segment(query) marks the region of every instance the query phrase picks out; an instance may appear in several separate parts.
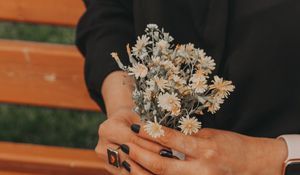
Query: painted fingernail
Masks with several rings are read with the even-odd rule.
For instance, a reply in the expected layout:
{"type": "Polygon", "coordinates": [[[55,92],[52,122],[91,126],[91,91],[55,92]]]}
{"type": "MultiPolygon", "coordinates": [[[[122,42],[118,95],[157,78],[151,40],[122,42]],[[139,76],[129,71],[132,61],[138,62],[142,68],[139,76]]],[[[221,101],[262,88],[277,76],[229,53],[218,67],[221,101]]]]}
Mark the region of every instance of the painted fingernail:
{"type": "Polygon", "coordinates": [[[129,147],[127,145],[123,144],[121,145],[120,146],[121,149],[124,153],[129,154],[129,147]]]}
{"type": "Polygon", "coordinates": [[[140,125],[136,124],[132,124],[131,126],[131,130],[136,133],[139,133],[140,129],[140,125]]]}
{"type": "Polygon", "coordinates": [[[131,171],[131,167],[129,163],[125,161],[124,162],[123,160],[122,165],[129,173],[131,171]]]}
{"type": "Polygon", "coordinates": [[[164,157],[166,157],[173,158],[173,154],[171,150],[166,149],[162,149],[160,152],[160,155],[164,157]]]}

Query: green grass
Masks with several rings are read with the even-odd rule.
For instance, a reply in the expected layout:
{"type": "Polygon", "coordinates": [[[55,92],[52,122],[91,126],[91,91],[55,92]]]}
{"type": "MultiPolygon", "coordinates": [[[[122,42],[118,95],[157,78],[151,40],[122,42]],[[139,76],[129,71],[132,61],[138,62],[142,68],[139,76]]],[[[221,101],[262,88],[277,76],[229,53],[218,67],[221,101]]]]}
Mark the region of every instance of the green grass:
{"type": "Polygon", "coordinates": [[[94,148],[97,142],[97,131],[99,124],[106,118],[103,114],[95,112],[85,112],[72,110],[52,109],[37,107],[6,105],[2,104],[0,107],[0,140],[7,141],[30,143],[70,147],[87,148],[94,148]]]}
{"type": "MultiPolygon", "coordinates": [[[[48,145],[83,148],[94,148],[98,140],[97,132],[99,124],[105,119],[105,114],[94,112],[86,112],[73,110],[53,109],[38,107],[24,106],[16,105],[0,104],[0,141],[6,141],[30,143],[48,145]]],[[[70,28],[57,27],[41,25],[39,26],[30,24],[14,23],[0,22],[0,38],[9,39],[14,39],[35,41],[44,42],[70,44],[74,43],[74,34],[75,30],[70,28]]]]}
{"type": "Polygon", "coordinates": [[[25,24],[21,23],[17,23],[1,22],[0,25],[0,38],[9,39],[15,39],[24,40],[35,41],[53,43],[71,44],[74,43],[75,33],[75,29],[71,28],[63,27],[58,27],[43,25],[25,24]]]}

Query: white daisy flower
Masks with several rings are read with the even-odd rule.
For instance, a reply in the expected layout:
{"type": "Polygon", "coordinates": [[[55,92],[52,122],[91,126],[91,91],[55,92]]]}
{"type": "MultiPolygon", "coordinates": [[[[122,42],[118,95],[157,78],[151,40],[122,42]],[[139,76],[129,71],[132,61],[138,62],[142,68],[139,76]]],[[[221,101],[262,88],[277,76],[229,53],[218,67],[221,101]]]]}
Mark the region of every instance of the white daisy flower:
{"type": "Polygon", "coordinates": [[[181,87],[178,89],[181,95],[186,96],[192,95],[193,93],[193,91],[191,87],[189,86],[185,86],[181,87]]]}
{"type": "Polygon", "coordinates": [[[158,26],[155,24],[149,24],[148,23],[147,28],[152,29],[158,29],[158,26]]]}
{"type": "Polygon", "coordinates": [[[158,50],[154,52],[159,52],[160,50],[163,54],[167,54],[167,50],[169,49],[170,45],[167,41],[163,40],[159,40],[156,44],[156,49],[158,50]]]}
{"type": "Polygon", "coordinates": [[[166,89],[169,89],[170,84],[169,86],[169,81],[162,78],[157,77],[159,76],[154,76],[153,80],[154,80],[157,86],[160,90],[160,91],[165,92],[166,89]]]}
{"type": "Polygon", "coordinates": [[[206,54],[203,49],[196,49],[196,53],[200,59],[205,59],[206,54]]]}
{"type": "Polygon", "coordinates": [[[199,60],[201,67],[205,72],[205,73],[209,74],[214,70],[216,65],[213,59],[209,56],[206,56],[204,57],[199,60]]]}
{"type": "Polygon", "coordinates": [[[168,48],[169,48],[170,45],[167,41],[163,40],[159,40],[156,44],[156,46],[162,50],[164,50],[168,48]]]}
{"type": "Polygon", "coordinates": [[[134,47],[132,47],[132,51],[133,55],[138,56],[136,57],[141,57],[143,58],[146,54],[147,56],[147,52],[146,47],[149,43],[149,39],[151,39],[145,35],[142,35],[142,37],[138,37],[138,38],[134,47]]]}
{"type": "Polygon", "coordinates": [[[151,59],[154,65],[156,65],[160,64],[161,61],[160,57],[152,57],[151,59]]]}
{"type": "Polygon", "coordinates": [[[195,79],[193,80],[191,85],[190,85],[193,90],[197,93],[204,93],[207,89],[208,88],[207,81],[206,79],[202,77],[203,78],[195,79]]]}
{"type": "Polygon", "coordinates": [[[224,100],[219,96],[214,96],[216,97],[211,97],[208,102],[207,102],[205,106],[209,109],[206,109],[213,114],[217,112],[220,108],[220,105],[224,103],[224,100]]]}
{"type": "Polygon", "coordinates": [[[190,55],[191,53],[186,50],[186,45],[179,45],[177,51],[177,56],[181,58],[184,62],[184,63],[189,64],[191,64],[193,59],[192,59],[190,55]]]}
{"type": "Polygon", "coordinates": [[[146,77],[147,73],[148,73],[148,69],[145,65],[141,64],[137,63],[139,64],[134,64],[133,67],[129,67],[128,70],[130,71],[129,75],[134,75],[137,80],[140,76],[142,78],[146,77]]]}
{"type": "Polygon", "coordinates": [[[180,125],[178,127],[182,130],[180,131],[186,135],[191,135],[193,133],[197,133],[201,127],[201,122],[200,122],[194,117],[191,118],[188,116],[184,117],[181,117],[179,121],[180,125]]]}
{"type": "Polygon", "coordinates": [[[180,100],[177,96],[177,94],[171,93],[173,94],[167,93],[163,94],[160,94],[158,97],[158,106],[165,110],[169,111],[170,112],[176,107],[180,109],[181,107],[180,100]]]}
{"type": "Polygon", "coordinates": [[[171,115],[173,116],[177,116],[181,114],[181,112],[180,107],[176,106],[173,106],[171,110],[171,115]]]}
{"type": "Polygon", "coordinates": [[[232,93],[234,89],[235,88],[233,84],[232,86],[232,81],[230,81],[222,80],[224,79],[217,76],[214,76],[214,80],[212,81],[213,83],[214,84],[210,85],[210,89],[216,90],[216,95],[221,97],[222,98],[227,98],[231,91],[232,93]]]}
{"type": "Polygon", "coordinates": [[[172,75],[168,77],[169,81],[172,81],[173,80],[175,86],[173,86],[177,89],[179,89],[182,88],[185,84],[186,86],[186,81],[182,78],[177,75],[172,74],[172,75]]]}
{"type": "Polygon", "coordinates": [[[190,79],[190,81],[194,82],[199,80],[200,79],[205,79],[206,75],[205,77],[205,73],[202,69],[198,69],[192,76],[190,79]]]}
{"type": "Polygon", "coordinates": [[[185,48],[187,52],[192,52],[194,49],[194,44],[189,43],[185,46],[187,47],[185,48]]]}
{"type": "Polygon", "coordinates": [[[164,136],[164,130],[162,129],[162,125],[161,125],[155,121],[156,122],[147,121],[147,123],[148,124],[144,125],[144,128],[147,134],[149,134],[151,137],[156,138],[163,136],[164,136]]]}
{"type": "Polygon", "coordinates": [[[163,60],[165,61],[161,61],[160,64],[162,66],[167,70],[173,74],[178,74],[179,72],[179,68],[174,65],[172,61],[168,60],[163,60]]]}

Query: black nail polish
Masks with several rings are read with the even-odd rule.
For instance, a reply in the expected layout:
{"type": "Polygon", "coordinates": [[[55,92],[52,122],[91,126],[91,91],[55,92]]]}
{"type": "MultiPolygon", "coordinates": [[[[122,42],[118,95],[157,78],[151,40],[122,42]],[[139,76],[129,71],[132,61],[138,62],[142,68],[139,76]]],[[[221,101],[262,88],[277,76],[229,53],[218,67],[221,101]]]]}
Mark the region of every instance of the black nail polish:
{"type": "Polygon", "coordinates": [[[163,149],[160,151],[160,155],[164,157],[166,157],[173,158],[173,154],[171,150],[163,149]]]}
{"type": "Polygon", "coordinates": [[[125,161],[124,162],[123,160],[122,165],[129,173],[131,170],[131,168],[129,163],[125,161]]]}
{"type": "Polygon", "coordinates": [[[127,145],[123,144],[121,145],[120,146],[121,149],[124,153],[129,154],[129,147],[127,145]]]}
{"type": "Polygon", "coordinates": [[[131,126],[131,130],[136,133],[139,133],[140,129],[140,125],[136,124],[132,124],[131,126]]]}

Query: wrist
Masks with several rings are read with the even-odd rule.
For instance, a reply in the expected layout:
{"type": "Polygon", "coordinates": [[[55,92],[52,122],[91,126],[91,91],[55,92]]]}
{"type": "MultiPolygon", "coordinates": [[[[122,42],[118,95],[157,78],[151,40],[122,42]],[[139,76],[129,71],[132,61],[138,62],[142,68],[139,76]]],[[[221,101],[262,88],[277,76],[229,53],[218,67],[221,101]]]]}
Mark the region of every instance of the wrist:
{"type": "Polygon", "coordinates": [[[283,139],[272,139],[274,143],[273,156],[270,156],[270,160],[269,161],[275,169],[276,170],[275,173],[279,175],[282,175],[283,167],[284,167],[284,163],[287,157],[288,153],[287,145],[283,139]]]}
{"type": "Polygon", "coordinates": [[[256,155],[256,160],[253,160],[256,167],[255,170],[256,168],[255,174],[268,175],[280,175],[282,174],[283,166],[285,160],[287,156],[287,147],[285,143],[282,139],[276,139],[262,138],[258,140],[260,142],[256,148],[257,156],[256,155]]]}

